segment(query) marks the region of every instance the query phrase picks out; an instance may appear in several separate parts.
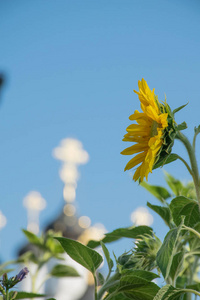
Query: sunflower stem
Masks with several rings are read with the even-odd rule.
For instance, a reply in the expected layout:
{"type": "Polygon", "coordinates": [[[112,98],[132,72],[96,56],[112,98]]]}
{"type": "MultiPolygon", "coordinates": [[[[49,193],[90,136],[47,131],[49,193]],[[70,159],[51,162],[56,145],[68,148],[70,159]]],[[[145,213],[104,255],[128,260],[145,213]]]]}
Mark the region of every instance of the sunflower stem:
{"type": "Polygon", "coordinates": [[[192,177],[193,175],[193,173],[189,165],[188,164],[181,156],[177,155],[178,159],[182,161],[185,165],[188,171],[191,175],[192,177]]]}
{"type": "Polygon", "coordinates": [[[113,276],[109,278],[99,290],[97,296],[97,300],[103,299],[102,298],[103,296],[106,291],[111,287],[116,284],[116,281],[117,283],[120,277],[120,275],[117,271],[113,276]]]}
{"type": "Polygon", "coordinates": [[[176,136],[176,139],[180,140],[184,145],[185,146],[189,156],[191,167],[192,172],[191,176],[192,175],[195,187],[197,198],[199,205],[200,208],[200,189],[199,178],[199,174],[197,162],[195,154],[195,150],[186,136],[179,131],[176,136]]]}

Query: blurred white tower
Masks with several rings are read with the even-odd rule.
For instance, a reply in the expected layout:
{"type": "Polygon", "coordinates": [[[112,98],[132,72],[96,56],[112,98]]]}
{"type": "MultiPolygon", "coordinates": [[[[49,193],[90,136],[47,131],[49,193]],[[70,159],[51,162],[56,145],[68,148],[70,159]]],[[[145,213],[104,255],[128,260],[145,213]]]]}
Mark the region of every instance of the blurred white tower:
{"type": "Polygon", "coordinates": [[[0,231],[4,226],[5,228],[6,222],[7,224],[7,219],[6,218],[0,210],[0,231]]]}
{"type": "MultiPolygon", "coordinates": [[[[67,139],[63,139],[58,147],[54,149],[53,154],[53,156],[57,159],[61,160],[63,163],[59,173],[61,179],[64,183],[63,197],[64,199],[67,203],[71,203],[75,201],[76,196],[76,192],[77,182],[79,178],[78,166],[81,164],[85,164],[89,161],[89,156],[87,152],[83,149],[83,146],[81,142],[75,139],[69,138],[65,138],[67,139]]],[[[65,206],[70,208],[71,209],[72,209],[72,205],[65,206]]],[[[66,208],[65,209],[66,212],[66,208]]]]}
{"type": "Polygon", "coordinates": [[[30,191],[25,197],[23,201],[24,208],[25,206],[27,210],[27,219],[28,217],[27,224],[27,229],[35,234],[38,234],[39,232],[39,217],[40,211],[42,211],[46,206],[46,202],[44,198],[43,199],[41,195],[39,192],[35,191],[30,191]]]}
{"type": "MultiPolygon", "coordinates": [[[[68,217],[72,221],[69,217],[75,216],[76,212],[76,208],[74,203],[76,196],[76,192],[77,184],[79,177],[78,166],[82,164],[86,164],[89,159],[88,153],[84,150],[81,142],[75,139],[70,138],[66,138],[61,141],[60,145],[53,150],[53,156],[57,159],[62,160],[62,165],[59,174],[62,181],[64,182],[63,197],[66,203],[63,209],[64,215],[68,217]]],[[[70,265],[77,269],[77,270],[81,276],[80,278],[70,278],[66,280],[65,278],[57,280],[55,279],[50,279],[48,289],[53,289],[52,292],[57,300],[74,300],[79,299],[83,296],[86,291],[88,287],[88,271],[70,258],[68,255],[64,255],[65,259],[67,265],[70,265]]],[[[84,229],[89,227],[91,223],[90,218],[86,216],[81,216],[78,221],[79,226],[84,229]]],[[[73,222],[71,225],[73,226],[73,222]]]]}

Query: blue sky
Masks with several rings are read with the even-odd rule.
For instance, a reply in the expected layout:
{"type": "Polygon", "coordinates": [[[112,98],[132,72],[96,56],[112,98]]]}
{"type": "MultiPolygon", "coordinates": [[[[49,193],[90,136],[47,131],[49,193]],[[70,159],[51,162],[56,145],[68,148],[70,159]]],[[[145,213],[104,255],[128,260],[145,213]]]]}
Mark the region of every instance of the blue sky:
{"type": "MultiPolygon", "coordinates": [[[[138,89],[137,82],[143,77],[158,95],[160,100],[164,100],[164,93],[170,106],[175,108],[189,101],[189,105],[177,115],[177,123],[185,121],[190,125],[185,134],[192,135],[194,126],[199,125],[200,91],[199,87],[200,69],[200,37],[200,4],[198,0],[150,1],[117,0],[103,1],[70,1],[66,0],[52,1],[15,1],[9,0],[0,2],[0,34],[1,38],[0,57],[0,71],[5,74],[6,80],[0,110],[0,167],[0,196],[1,202],[0,209],[6,215],[8,223],[0,232],[1,256],[2,260],[14,257],[17,249],[23,244],[24,239],[20,230],[26,226],[27,216],[21,201],[31,189],[39,191],[46,200],[48,206],[41,214],[40,219],[42,228],[59,213],[63,204],[62,195],[63,184],[58,175],[60,163],[53,158],[52,151],[63,138],[70,137],[79,139],[90,156],[89,164],[80,167],[81,176],[77,189],[77,202],[79,214],[89,216],[93,223],[103,223],[108,230],[131,225],[130,214],[136,207],[145,205],[147,201],[156,203],[153,197],[132,181],[130,173],[124,173],[123,169],[129,158],[118,154],[128,145],[121,141],[126,128],[130,123],[127,117],[140,107],[137,95],[133,93],[133,89],[138,89]]],[[[184,181],[190,179],[185,168],[180,161],[164,168],[184,181]]],[[[156,170],[149,178],[149,183],[162,185],[164,182],[162,170],[156,170]]],[[[153,227],[161,239],[166,231],[162,221],[156,218],[153,227]]],[[[174,150],[184,155],[183,148],[176,142],[174,150]]],[[[126,244],[121,244],[122,252],[126,244]]]]}

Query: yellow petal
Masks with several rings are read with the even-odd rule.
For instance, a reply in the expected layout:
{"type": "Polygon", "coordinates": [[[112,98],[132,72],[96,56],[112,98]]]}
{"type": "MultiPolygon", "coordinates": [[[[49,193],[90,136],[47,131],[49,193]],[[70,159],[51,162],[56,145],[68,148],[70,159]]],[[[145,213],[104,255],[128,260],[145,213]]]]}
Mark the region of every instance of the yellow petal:
{"type": "Polygon", "coordinates": [[[137,155],[129,161],[125,167],[124,171],[128,170],[134,167],[143,161],[146,155],[146,153],[142,152],[144,153],[141,153],[137,155]]]}

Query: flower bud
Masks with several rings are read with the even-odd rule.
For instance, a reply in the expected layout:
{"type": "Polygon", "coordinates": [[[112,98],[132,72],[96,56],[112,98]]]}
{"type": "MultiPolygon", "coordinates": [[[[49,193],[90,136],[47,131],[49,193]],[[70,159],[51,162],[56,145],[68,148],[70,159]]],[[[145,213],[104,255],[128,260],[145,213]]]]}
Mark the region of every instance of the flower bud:
{"type": "Polygon", "coordinates": [[[27,267],[23,268],[15,277],[15,281],[16,280],[19,282],[23,280],[28,273],[29,271],[27,267]]]}

